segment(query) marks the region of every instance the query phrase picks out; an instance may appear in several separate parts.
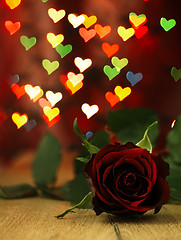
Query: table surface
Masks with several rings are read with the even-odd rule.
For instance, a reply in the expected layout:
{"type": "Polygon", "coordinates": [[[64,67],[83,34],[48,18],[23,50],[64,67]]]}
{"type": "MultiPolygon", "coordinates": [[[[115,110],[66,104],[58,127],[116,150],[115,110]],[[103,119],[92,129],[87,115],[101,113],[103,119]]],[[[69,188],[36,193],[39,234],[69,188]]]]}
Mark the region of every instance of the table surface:
{"type": "MultiPolygon", "coordinates": [[[[67,202],[40,197],[34,197],[15,200],[8,200],[0,199],[0,239],[3,240],[71,240],[90,240],[94,239],[103,240],[154,240],[181,240],[181,205],[164,205],[160,212],[156,215],[151,211],[142,216],[125,218],[113,216],[105,213],[98,216],[96,216],[93,210],[86,210],[76,209],[68,214],[62,219],[57,219],[55,216],[61,213],[69,207],[71,206],[69,202],[67,202]]],[[[32,156],[30,155],[26,156],[26,163],[17,161],[14,166],[1,173],[0,178],[0,184],[5,185],[21,183],[26,181],[27,182],[32,183],[31,172],[28,166],[32,156]]],[[[67,175],[64,168],[65,175],[72,179],[72,174],[67,175]]]]}

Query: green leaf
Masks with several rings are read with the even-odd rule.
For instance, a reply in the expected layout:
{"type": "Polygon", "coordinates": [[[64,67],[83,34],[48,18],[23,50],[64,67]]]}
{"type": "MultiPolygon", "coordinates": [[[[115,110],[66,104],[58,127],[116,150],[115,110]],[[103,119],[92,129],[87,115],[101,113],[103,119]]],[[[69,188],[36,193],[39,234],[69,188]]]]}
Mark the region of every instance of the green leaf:
{"type": "Polygon", "coordinates": [[[45,187],[41,188],[42,193],[47,196],[51,198],[57,199],[60,200],[64,200],[68,201],[70,200],[69,198],[70,192],[70,188],[68,183],[64,184],[62,187],[56,188],[49,188],[45,187]]]}
{"type": "Polygon", "coordinates": [[[71,202],[71,203],[76,204],[74,203],[79,203],[84,196],[89,192],[91,191],[91,190],[90,186],[87,180],[85,175],[82,172],[80,175],[76,176],[73,180],[69,182],[69,187],[70,191],[69,194],[69,198],[71,202]]]}
{"type": "MultiPolygon", "coordinates": [[[[123,144],[124,143],[131,141],[134,143],[136,143],[141,139],[144,134],[144,132],[147,127],[148,126],[159,119],[156,113],[149,109],[139,108],[135,108],[137,109],[123,109],[116,111],[109,111],[108,114],[108,124],[107,124],[120,140],[123,144]]],[[[158,137],[158,128],[157,126],[150,132],[149,136],[153,146],[155,145],[158,137]]]]}
{"type": "Polygon", "coordinates": [[[176,121],[174,128],[170,131],[167,137],[167,142],[166,146],[169,152],[169,154],[168,158],[169,162],[173,162],[176,163],[181,164],[181,114],[176,121]]]}
{"type": "Polygon", "coordinates": [[[76,159],[75,158],[74,164],[75,174],[77,175],[81,174],[84,170],[85,163],[76,159]]]}
{"type": "Polygon", "coordinates": [[[44,187],[48,185],[48,184],[52,184],[54,183],[56,179],[56,175],[58,167],[61,161],[60,150],[60,146],[58,141],[56,137],[52,134],[48,133],[42,140],[38,149],[36,153],[35,158],[33,165],[33,174],[34,180],[37,186],[40,187],[44,187]]]}
{"type": "Polygon", "coordinates": [[[95,133],[94,133],[90,141],[91,143],[92,144],[99,148],[100,149],[104,146],[110,143],[108,134],[104,131],[100,131],[95,133]]]}
{"type": "Polygon", "coordinates": [[[181,181],[181,166],[177,164],[170,163],[169,166],[170,164],[170,175],[167,177],[167,181],[169,185],[170,189],[170,197],[171,195],[170,201],[174,202],[173,201],[173,198],[176,202],[177,201],[181,203],[181,183],[180,185],[181,181]]]}
{"type": "Polygon", "coordinates": [[[37,196],[38,194],[35,188],[31,186],[28,184],[23,184],[19,185],[9,186],[1,187],[1,191],[0,192],[2,191],[5,195],[0,194],[1,197],[8,199],[17,199],[21,198],[37,196]]]}
{"type": "Polygon", "coordinates": [[[171,194],[170,202],[173,203],[177,201],[177,202],[181,203],[181,156],[181,115],[180,115],[177,120],[174,127],[169,133],[167,137],[166,149],[168,150],[168,156],[164,157],[164,160],[168,162],[170,167],[170,174],[167,178],[168,183],[170,187],[171,192],[170,196],[171,194]]]}
{"type": "Polygon", "coordinates": [[[83,142],[88,140],[86,138],[82,133],[81,133],[78,127],[77,120],[77,118],[75,118],[73,125],[74,132],[81,138],[83,142]]]}
{"type": "Polygon", "coordinates": [[[93,145],[89,142],[88,141],[85,136],[81,133],[78,127],[77,121],[77,117],[74,121],[73,126],[75,133],[81,138],[83,142],[83,146],[85,146],[85,147],[89,152],[91,154],[97,153],[100,149],[93,145]]]}
{"type": "Polygon", "coordinates": [[[148,136],[148,131],[154,127],[158,122],[159,121],[155,121],[155,122],[148,126],[148,128],[147,128],[143,137],[136,145],[140,147],[140,148],[147,149],[151,154],[152,150],[152,145],[148,136]]]}
{"type": "Polygon", "coordinates": [[[87,158],[81,157],[77,157],[76,159],[84,163],[87,163],[89,159],[87,158]]]}
{"type": "MultiPolygon", "coordinates": [[[[108,134],[104,131],[100,131],[95,133],[94,133],[90,141],[91,144],[99,148],[101,148],[106,145],[110,143],[109,140],[108,134]]],[[[74,162],[75,171],[76,175],[77,175],[83,172],[84,167],[86,162],[90,159],[90,155],[86,148],[83,148],[83,149],[80,154],[80,155],[74,162]]]]}
{"type": "Polygon", "coordinates": [[[0,197],[5,198],[7,198],[7,196],[4,192],[0,186],[0,197]]]}
{"type": "Polygon", "coordinates": [[[92,196],[92,192],[89,192],[79,203],[68,209],[61,214],[55,217],[59,218],[63,218],[63,217],[74,209],[77,208],[87,208],[87,206],[89,206],[91,204],[93,195],[92,196]]]}

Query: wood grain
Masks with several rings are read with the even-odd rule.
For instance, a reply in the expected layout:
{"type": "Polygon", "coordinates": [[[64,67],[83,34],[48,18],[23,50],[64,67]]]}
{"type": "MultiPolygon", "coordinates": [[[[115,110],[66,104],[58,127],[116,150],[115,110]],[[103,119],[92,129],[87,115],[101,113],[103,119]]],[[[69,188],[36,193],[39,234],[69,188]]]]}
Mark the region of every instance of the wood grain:
{"type": "Polygon", "coordinates": [[[70,213],[62,219],[55,218],[56,215],[61,213],[71,205],[67,202],[65,202],[38,197],[34,198],[30,198],[17,200],[0,200],[0,234],[2,240],[57,240],[61,239],[68,240],[90,240],[94,239],[103,240],[133,240],[131,239],[138,240],[144,239],[149,240],[166,240],[168,239],[177,240],[181,239],[181,206],[177,205],[165,205],[159,214],[155,215],[152,213],[148,213],[145,215],[140,217],[122,218],[106,214],[105,213],[99,216],[95,215],[94,211],[90,210],[80,210],[78,209],[70,213]]]}

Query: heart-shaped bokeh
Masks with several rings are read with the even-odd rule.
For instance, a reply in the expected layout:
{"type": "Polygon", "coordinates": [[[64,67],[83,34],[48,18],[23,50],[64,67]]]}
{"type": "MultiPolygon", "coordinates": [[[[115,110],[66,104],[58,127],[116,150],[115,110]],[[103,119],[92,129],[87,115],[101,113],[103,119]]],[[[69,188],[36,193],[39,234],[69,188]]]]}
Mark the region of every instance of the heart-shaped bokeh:
{"type": "Polygon", "coordinates": [[[120,58],[113,56],[115,57],[112,57],[111,61],[114,67],[115,67],[119,70],[120,70],[125,67],[128,63],[128,59],[126,58],[118,59],[120,58]]]}
{"type": "Polygon", "coordinates": [[[34,37],[29,38],[26,36],[21,36],[20,39],[21,44],[25,47],[26,50],[28,50],[36,44],[36,38],[34,37]]]}
{"type": "Polygon", "coordinates": [[[23,125],[27,123],[28,119],[28,118],[27,114],[20,115],[22,114],[16,112],[12,114],[12,119],[13,121],[16,125],[18,129],[22,127],[23,125]]]}
{"type": "Polygon", "coordinates": [[[53,33],[48,33],[47,35],[47,39],[50,44],[51,44],[53,48],[57,47],[64,39],[64,35],[60,34],[56,35],[53,33]]]}
{"type": "Polygon", "coordinates": [[[92,29],[88,30],[85,28],[81,27],[80,29],[79,27],[79,32],[80,36],[84,39],[85,42],[87,42],[91,39],[96,35],[96,33],[95,29],[92,29]]]}
{"type": "Polygon", "coordinates": [[[83,25],[87,28],[88,28],[94,24],[96,23],[97,19],[96,15],[95,17],[94,15],[89,17],[85,14],[83,14],[83,15],[85,19],[83,23],[83,25]]]}
{"type": "Polygon", "coordinates": [[[123,41],[127,41],[128,39],[134,35],[135,31],[133,28],[130,28],[126,29],[125,27],[121,26],[119,26],[117,30],[118,34],[123,40],[123,41]]]}
{"type": "Polygon", "coordinates": [[[74,60],[75,65],[79,68],[80,72],[83,72],[84,71],[91,66],[92,62],[92,60],[90,59],[85,59],[83,60],[82,58],[78,57],[77,56],[74,60]]]}
{"type": "Polygon", "coordinates": [[[116,86],[114,90],[115,94],[119,97],[120,101],[121,101],[131,94],[131,88],[127,87],[123,88],[120,86],[116,86]]]}
{"type": "Polygon", "coordinates": [[[95,24],[95,27],[94,28],[96,32],[102,40],[102,38],[103,38],[111,32],[111,27],[108,25],[103,27],[103,26],[99,24],[95,24]]]}
{"type": "Polygon", "coordinates": [[[133,72],[129,71],[128,73],[127,71],[126,77],[133,87],[136,83],[137,83],[142,80],[143,76],[142,73],[138,73],[134,74],[133,72]]]}
{"type": "Polygon", "coordinates": [[[146,18],[145,14],[136,15],[135,13],[131,12],[129,15],[129,19],[130,23],[134,26],[133,27],[137,28],[143,25],[147,22],[147,18],[146,18]]]}
{"type": "Polygon", "coordinates": [[[174,68],[176,67],[172,67],[171,72],[172,77],[176,80],[174,81],[179,81],[177,80],[181,79],[181,68],[179,69],[174,68]]]}
{"type": "Polygon", "coordinates": [[[58,70],[59,64],[59,63],[60,62],[56,61],[51,62],[50,60],[46,59],[45,58],[42,62],[42,64],[45,69],[48,73],[48,75],[49,75],[55,71],[57,68],[58,70]]]}
{"type": "Polygon", "coordinates": [[[58,11],[56,9],[52,8],[50,8],[49,10],[48,8],[48,13],[49,17],[53,20],[54,23],[56,23],[62,19],[65,15],[66,14],[65,10],[62,9],[58,11]]]}
{"type": "Polygon", "coordinates": [[[109,65],[105,65],[103,69],[104,73],[108,76],[109,80],[111,80],[115,77],[120,73],[120,69],[119,69],[116,67],[111,68],[109,65]]]}
{"type": "Polygon", "coordinates": [[[17,32],[20,28],[21,25],[20,22],[16,22],[14,23],[11,21],[5,21],[5,26],[8,31],[9,31],[10,35],[12,35],[17,32]]]}
{"type": "Polygon", "coordinates": [[[107,56],[109,58],[113,56],[113,55],[119,51],[119,45],[117,44],[110,45],[110,44],[105,42],[105,43],[102,44],[102,49],[107,56]]]}
{"type": "Polygon", "coordinates": [[[74,28],[76,28],[82,24],[84,22],[85,18],[83,15],[76,16],[76,15],[71,13],[71,14],[68,15],[68,21],[72,24],[74,28]]]}
{"type": "Polygon", "coordinates": [[[13,9],[20,5],[21,1],[22,0],[6,0],[6,4],[12,9],[13,9]]]}
{"type": "Polygon", "coordinates": [[[169,31],[170,30],[176,25],[176,21],[173,19],[167,20],[167,19],[162,17],[160,20],[160,24],[165,31],[169,31]]]}
{"type": "Polygon", "coordinates": [[[64,46],[63,44],[60,44],[55,48],[58,53],[60,54],[61,58],[63,58],[72,51],[72,45],[68,44],[64,46]]]}
{"type": "Polygon", "coordinates": [[[88,120],[90,118],[99,111],[99,107],[96,105],[94,105],[90,106],[89,104],[85,103],[84,103],[81,108],[83,112],[84,112],[87,117],[88,120]]]}

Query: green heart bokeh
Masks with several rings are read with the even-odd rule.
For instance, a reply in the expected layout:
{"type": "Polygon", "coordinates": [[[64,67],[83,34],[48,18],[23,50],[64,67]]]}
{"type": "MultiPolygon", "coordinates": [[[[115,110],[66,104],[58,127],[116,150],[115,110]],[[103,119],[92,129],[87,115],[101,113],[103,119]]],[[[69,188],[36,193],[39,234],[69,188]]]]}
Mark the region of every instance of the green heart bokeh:
{"type": "Polygon", "coordinates": [[[49,75],[56,70],[59,66],[59,62],[58,61],[54,61],[52,62],[47,59],[44,59],[42,62],[43,67],[45,68],[49,75]]]}
{"type": "Polygon", "coordinates": [[[58,53],[60,54],[61,58],[65,57],[66,55],[72,51],[72,45],[69,44],[64,46],[63,44],[60,44],[55,48],[58,53]]]}
{"type": "Polygon", "coordinates": [[[177,80],[181,79],[181,69],[177,69],[174,67],[172,67],[171,72],[172,77],[176,80],[174,81],[179,81],[177,80]]]}
{"type": "Polygon", "coordinates": [[[114,67],[115,67],[119,70],[120,70],[125,67],[128,63],[128,59],[126,58],[118,59],[120,58],[113,56],[115,57],[112,57],[111,61],[114,67]]]}
{"type": "Polygon", "coordinates": [[[36,44],[36,38],[34,37],[29,38],[26,36],[21,36],[20,39],[21,44],[25,47],[26,50],[28,50],[33,46],[36,44]]]}
{"type": "Polygon", "coordinates": [[[109,65],[105,65],[103,69],[104,73],[108,76],[109,80],[111,80],[120,73],[120,69],[116,68],[117,67],[111,68],[109,65]]]}
{"type": "Polygon", "coordinates": [[[174,19],[166,20],[166,19],[162,17],[160,21],[160,25],[162,26],[165,31],[169,31],[171,29],[176,25],[176,21],[174,19]]]}

